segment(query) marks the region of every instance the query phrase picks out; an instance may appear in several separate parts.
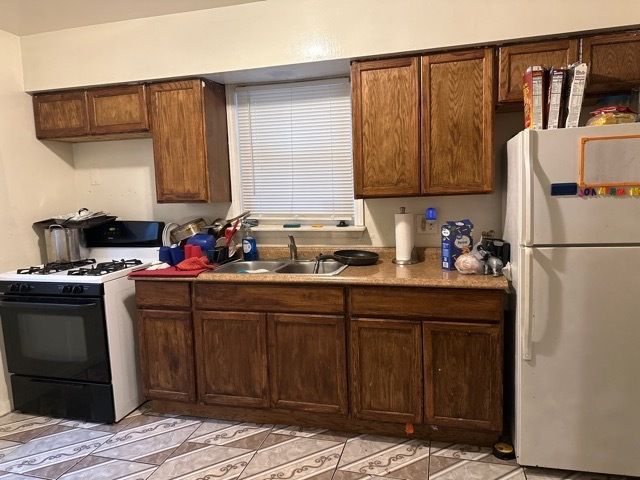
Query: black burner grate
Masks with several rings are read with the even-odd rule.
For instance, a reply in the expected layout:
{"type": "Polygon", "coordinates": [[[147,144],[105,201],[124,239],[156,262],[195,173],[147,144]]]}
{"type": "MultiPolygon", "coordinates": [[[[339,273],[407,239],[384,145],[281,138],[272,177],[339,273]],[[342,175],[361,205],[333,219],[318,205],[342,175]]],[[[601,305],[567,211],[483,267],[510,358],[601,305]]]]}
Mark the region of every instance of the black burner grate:
{"type": "Polygon", "coordinates": [[[28,268],[17,269],[17,274],[32,275],[44,275],[56,273],[97,263],[95,259],[83,259],[83,260],[67,262],[51,262],[44,265],[28,267],[28,268]]]}
{"type": "Polygon", "coordinates": [[[75,276],[101,276],[135,266],[142,264],[142,260],[134,259],[126,260],[122,259],[120,260],[114,260],[107,262],[98,263],[89,267],[74,269],[67,272],[68,275],[75,276]]]}

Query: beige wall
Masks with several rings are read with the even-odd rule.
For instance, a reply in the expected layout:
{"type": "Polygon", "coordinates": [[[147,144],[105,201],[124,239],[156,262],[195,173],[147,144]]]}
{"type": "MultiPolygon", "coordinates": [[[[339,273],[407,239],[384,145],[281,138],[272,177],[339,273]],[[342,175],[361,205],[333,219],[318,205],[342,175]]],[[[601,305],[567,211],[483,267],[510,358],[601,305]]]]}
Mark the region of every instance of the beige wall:
{"type": "MultiPolygon", "coordinates": [[[[22,70],[19,37],[0,31],[0,233],[0,273],[22,265],[38,264],[41,260],[37,237],[31,226],[32,222],[75,208],[74,195],[74,176],[70,147],[62,145],[46,145],[36,140],[30,96],[23,92],[22,70]]],[[[6,384],[6,374],[3,355],[0,360],[0,414],[6,413],[10,408],[6,384]]]]}
{"type": "MultiPolygon", "coordinates": [[[[108,142],[82,143],[73,145],[77,204],[95,210],[106,210],[125,219],[136,220],[151,219],[180,222],[199,216],[214,218],[228,216],[231,204],[178,204],[158,205],[155,199],[152,144],[150,139],[108,142]]],[[[501,203],[503,167],[506,161],[504,149],[505,142],[522,128],[522,113],[507,113],[496,115],[496,189],[493,194],[483,195],[383,199],[373,199],[365,201],[365,224],[368,230],[363,234],[326,234],[296,233],[300,244],[350,244],[384,246],[395,246],[394,215],[402,205],[415,214],[422,212],[428,207],[436,207],[439,215],[438,225],[444,220],[469,217],[475,223],[477,236],[484,230],[493,229],[500,232],[502,223],[502,207],[501,203]]],[[[270,234],[260,233],[257,238],[262,243],[286,243],[286,233],[270,234]]],[[[439,246],[439,235],[417,235],[416,240],[418,246],[439,246]]]]}
{"type": "Polygon", "coordinates": [[[636,24],[640,24],[640,7],[637,0],[493,0],[489,1],[467,0],[270,0],[235,6],[104,24],[27,36],[22,38],[25,84],[29,91],[241,70],[272,66],[428,49],[636,24]]]}

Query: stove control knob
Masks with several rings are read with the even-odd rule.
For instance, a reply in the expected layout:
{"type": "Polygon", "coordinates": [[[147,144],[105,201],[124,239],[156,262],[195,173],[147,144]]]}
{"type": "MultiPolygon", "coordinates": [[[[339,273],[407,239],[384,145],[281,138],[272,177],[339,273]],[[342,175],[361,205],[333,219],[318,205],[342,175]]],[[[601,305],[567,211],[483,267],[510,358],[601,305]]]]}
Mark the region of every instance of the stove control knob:
{"type": "Polygon", "coordinates": [[[19,289],[20,292],[22,293],[26,293],[33,288],[31,286],[27,284],[20,284],[19,289]]]}
{"type": "Polygon", "coordinates": [[[9,291],[12,292],[18,292],[19,290],[20,285],[18,284],[11,284],[9,287],[9,291]]]}
{"type": "Polygon", "coordinates": [[[83,286],[77,285],[73,287],[72,292],[75,294],[80,294],[82,293],[84,289],[83,286]]]}
{"type": "Polygon", "coordinates": [[[71,293],[72,291],[72,286],[70,285],[64,285],[62,288],[62,293],[71,293]]]}

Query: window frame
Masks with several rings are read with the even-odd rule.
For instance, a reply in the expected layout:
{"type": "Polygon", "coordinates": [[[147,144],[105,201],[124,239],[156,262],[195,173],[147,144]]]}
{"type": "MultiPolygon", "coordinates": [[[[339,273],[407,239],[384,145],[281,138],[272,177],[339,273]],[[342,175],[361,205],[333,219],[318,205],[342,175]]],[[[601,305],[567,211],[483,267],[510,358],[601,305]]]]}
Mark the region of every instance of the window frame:
{"type": "MultiPolygon", "coordinates": [[[[243,209],[241,173],[241,164],[239,148],[239,137],[237,115],[236,94],[237,88],[252,87],[265,87],[289,84],[310,84],[314,82],[324,82],[334,79],[340,79],[350,83],[349,77],[331,77],[318,80],[299,80],[288,82],[275,82],[259,84],[234,84],[226,85],[227,124],[231,183],[232,195],[231,214],[239,214],[243,209]]],[[[336,221],[323,219],[303,220],[298,221],[303,225],[300,229],[294,229],[295,232],[304,231],[361,232],[366,230],[364,222],[364,201],[360,199],[354,199],[354,211],[353,224],[346,227],[336,227],[336,221]],[[311,224],[324,224],[323,228],[312,228],[311,224]]],[[[255,231],[278,231],[283,230],[282,224],[286,222],[281,219],[258,216],[251,218],[258,218],[260,222],[259,226],[252,229],[255,231]]],[[[287,219],[288,222],[297,221],[297,215],[287,219]]]]}

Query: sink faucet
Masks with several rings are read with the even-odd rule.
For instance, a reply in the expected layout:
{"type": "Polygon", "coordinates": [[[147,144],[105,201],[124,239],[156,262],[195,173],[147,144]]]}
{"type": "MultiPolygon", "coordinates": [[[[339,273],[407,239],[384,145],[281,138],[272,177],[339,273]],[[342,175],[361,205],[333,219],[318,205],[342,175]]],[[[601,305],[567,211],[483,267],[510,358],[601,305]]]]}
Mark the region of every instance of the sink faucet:
{"type": "Polygon", "coordinates": [[[290,260],[294,261],[298,260],[298,256],[297,247],[294,236],[292,235],[288,236],[289,240],[289,244],[288,244],[290,255],[290,260]]]}

